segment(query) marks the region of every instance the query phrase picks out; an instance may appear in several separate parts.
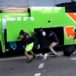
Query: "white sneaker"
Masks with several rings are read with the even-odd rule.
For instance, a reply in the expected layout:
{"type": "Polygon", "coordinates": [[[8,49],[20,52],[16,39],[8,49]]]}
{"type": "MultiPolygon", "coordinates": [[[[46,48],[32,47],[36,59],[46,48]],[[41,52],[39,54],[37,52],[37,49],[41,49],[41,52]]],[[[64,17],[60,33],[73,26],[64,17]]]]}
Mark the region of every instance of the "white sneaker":
{"type": "Polygon", "coordinates": [[[43,54],[37,54],[39,55],[35,55],[38,57],[43,57],[43,54]]]}
{"type": "Polygon", "coordinates": [[[46,60],[48,56],[48,54],[44,54],[43,60],[46,60]]]}

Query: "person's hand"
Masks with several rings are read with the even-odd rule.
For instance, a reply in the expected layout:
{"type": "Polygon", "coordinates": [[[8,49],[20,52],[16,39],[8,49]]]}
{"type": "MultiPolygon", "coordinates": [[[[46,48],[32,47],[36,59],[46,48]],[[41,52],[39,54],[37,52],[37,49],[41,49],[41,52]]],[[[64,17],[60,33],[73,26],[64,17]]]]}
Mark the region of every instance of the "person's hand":
{"type": "Polygon", "coordinates": [[[16,50],[16,48],[11,48],[14,50],[16,50]]]}
{"type": "Polygon", "coordinates": [[[37,49],[40,49],[40,44],[38,44],[37,47],[37,49]]]}

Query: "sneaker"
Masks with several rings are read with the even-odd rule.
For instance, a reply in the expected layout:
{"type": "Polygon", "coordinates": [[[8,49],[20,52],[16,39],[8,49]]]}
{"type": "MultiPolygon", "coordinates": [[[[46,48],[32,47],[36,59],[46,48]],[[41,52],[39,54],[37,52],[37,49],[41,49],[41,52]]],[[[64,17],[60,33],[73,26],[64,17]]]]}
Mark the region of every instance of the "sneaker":
{"type": "Polygon", "coordinates": [[[46,60],[48,56],[48,54],[44,54],[43,60],[46,60]]]}
{"type": "Polygon", "coordinates": [[[31,60],[27,60],[26,63],[28,63],[32,62],[32,58],[31,60]]]}

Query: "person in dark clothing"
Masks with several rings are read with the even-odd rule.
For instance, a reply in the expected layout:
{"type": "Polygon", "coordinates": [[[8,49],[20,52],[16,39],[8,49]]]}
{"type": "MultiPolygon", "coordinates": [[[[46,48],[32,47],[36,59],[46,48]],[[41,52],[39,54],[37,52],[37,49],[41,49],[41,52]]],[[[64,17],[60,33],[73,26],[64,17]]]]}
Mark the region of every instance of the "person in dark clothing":
{"type": "Polygon", "coordinates": [[[21,42],[22,40],[23,47],[25,51],[25,56],[27,57],[28,61],[26,62],[31,62],[33,58],[34,60],[35,56],[35,55],[32,50],[34,45],[34,41],[32,37],[30,37],[28,33],[23,30],[21,30],[19,34],[19,38],[21,42]],[[31,53],[31,55],[27,54],[30,53],[31,53]]]}
{"type": "Polygon", "coordinates": [[[59,55],[54,49],[54,48],[59,42],[57,37],[55,33],[52,31],[48,34],[47,33],[44,29],[41,28],[38,32],[37,30],[36,36],[38,40],[39,46],[40,44],[40,49],[43,56],[43,59],[47,59],[45,58],[49,55],[47,54],[48,50],[46,49],[50,49],[50,52],[48,53],[52,53],[54,55],[59,56],[59,55]]]}
{"type": "Polygon", "coordinates": [[[29,39],[30,37],[28,33],[23,30],[21,30],[19,34],[19,37],[18,37],[22,42],[23,45],[25,45],[29,39]]]}
{"type": "Polygon", "coordinates": [[[54,49],[54,47],[58,45],[59,43],[57,36],[55,33],[56,32],[51,31],[49,35],[48,36],[48,37],[49,42],[48,40],[49,44],[50,53],[51,51],[54,55],[59,56],[59,55],[54,49]]]}
{"type": "Polygon", "coordinates": [[[45,48],[47,47],[46,44],[47,40],[46,42],[46,33],[41,27],[41,29],[37,31],[36,35],[37,41],[38,39],[38,43],[40,46],[40,50],[43,55],[45,54],[45,48]]]}

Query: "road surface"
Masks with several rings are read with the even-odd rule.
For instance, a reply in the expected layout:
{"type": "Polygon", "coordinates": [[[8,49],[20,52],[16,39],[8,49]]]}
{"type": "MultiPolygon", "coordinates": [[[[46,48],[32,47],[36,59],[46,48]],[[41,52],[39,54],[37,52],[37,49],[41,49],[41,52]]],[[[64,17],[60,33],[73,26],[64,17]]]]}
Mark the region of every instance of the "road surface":
{"type": "Polygon", "coordinates": [[[10,59],[5,58],[7,59],[0,59],[0,76],[76,76],[76,56],[68,57],[63,57],[65,56],[59,57],[52,57],[50,56],[45,60],[44,61],[42,57],[39,57],[34,60],[30,63],[26,63],[26,61],[24,57],[20,58],[22,57],[10,59]]]}

